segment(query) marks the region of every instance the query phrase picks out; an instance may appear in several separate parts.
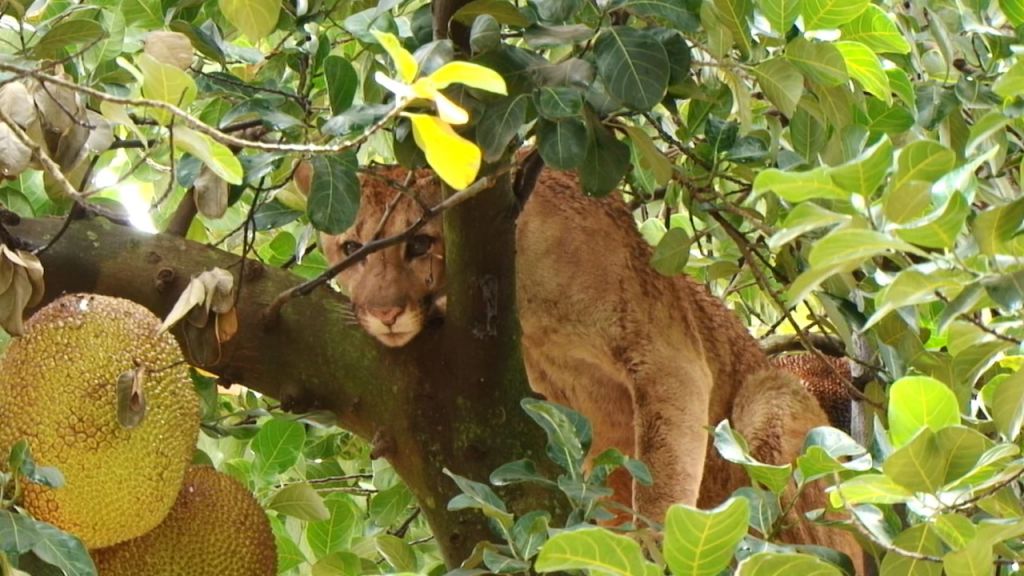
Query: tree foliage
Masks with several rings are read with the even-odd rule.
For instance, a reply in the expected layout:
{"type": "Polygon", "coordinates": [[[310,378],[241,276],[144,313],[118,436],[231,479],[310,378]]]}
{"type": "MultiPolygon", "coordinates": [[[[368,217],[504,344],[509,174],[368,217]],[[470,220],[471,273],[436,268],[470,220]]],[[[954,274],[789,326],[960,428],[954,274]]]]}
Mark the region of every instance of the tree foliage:
{"type": "MultiPolygon", "coordinates": [[[[524,141],[552,168],[578,171],[583,193],[601,196],[621,188],[636,210],[640,232],[655,248],[651,265],[665,275],[689,273],[730,304],[759,335],[826,333],[839,339],[866,375],[864,431],[856,440],[835,430],[814,430],[793,466],[773,467],[754,461],[726,423],[714,429],[715,446],[749,473],[753,484],[714,512],[674,507],[664,526],[663,550],[595,527],[567,532],[545,511],[514,515],[487,485],[451,474],[463,493],[450,506],[481,509],[498,529],[495,542],[479,545],[463,574],[483,566],[495,572],[582,570],[597,574],[714,574],[730,566],[744,574],[839,571],[828,551],[782,548],[770,543],[783,517],[782,488],[826,477],[840,481],[829,497],[887,574],[1002,574],[1021,556],[1023,528],[1020,433],[1024,417],[1024,196],[1021,191],[1024,76],[1024,3],[1019,0],[707,0],[473,0],[438,18],[444,2],[91,0],[85,3],[0,1],[0,143],[1,263],[0,324],[17,335],[23,310],[38,297],[38,263],[13,226],[19,218],[101,216],[223,247],[310,280],[324,271],[325,259],[314,247],[316,231],[337,232],[351,224],[359,202],[358,175],[376,161],[430,166],[454,189],[486,195],[480,176],[501,172],[524,141]],[[713,535],[718,547],[693,548],[700,536],[713,535]]],[[[409,492],[381,460],[368,464],[369,448],[348,434],[281,411],[266,397],[217,398],[212,381],[196,374],[208,404],[202,453],[254,489],[274,519],[282,572],[324,574],[388,571],[444,572],[409,492]]],[[[578,470],[588,440],[581,424],[548,449],[562,475],[548,478],[517,453],[490,478],[496,485],[527,481],[561,488],[572,505],[569,524],[599,519],[604,469],[578,470]]],[[[28,554],[68,574],[90,574],[76,540],[16,514],[0,510],[0,573],[28,554]]],[[[15,447],[7,469],[35,482],[54,482],[52,471],[35,466],[24,447],[15,447]]],[[[643,477],[643,465],[609,454],[608,463],[643,477]]],[[[217,289],[209,288],[191,302],[208,310],[217,289]]],[[[211,358],[234,332],[217,329],[211,358]]]]}

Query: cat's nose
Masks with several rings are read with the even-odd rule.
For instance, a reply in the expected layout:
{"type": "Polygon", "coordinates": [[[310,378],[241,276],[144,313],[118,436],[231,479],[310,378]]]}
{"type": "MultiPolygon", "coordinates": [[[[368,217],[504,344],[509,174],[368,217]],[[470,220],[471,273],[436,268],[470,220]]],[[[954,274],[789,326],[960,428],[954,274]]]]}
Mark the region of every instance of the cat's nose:
{"type": "Polygon", "coordinates": [[[380,307],[378,308],[369,308],[369,313],[387,327],[390,327],[394,325],[397,319],[404,309],[400,307],[380,307]]]}

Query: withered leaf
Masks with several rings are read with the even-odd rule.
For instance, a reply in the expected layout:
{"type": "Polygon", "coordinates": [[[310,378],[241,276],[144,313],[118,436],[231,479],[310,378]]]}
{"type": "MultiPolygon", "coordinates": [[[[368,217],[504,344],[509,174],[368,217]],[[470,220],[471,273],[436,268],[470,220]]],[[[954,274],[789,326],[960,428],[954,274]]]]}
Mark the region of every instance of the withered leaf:
{"type": "Polygon", "coordinates": [[[162,63],[171,65],[183,70],[187,69],[191,66],[194,56],[192,44],[187,36],[178,32],[166,31],[153,31],[146,34],[144,52],[162,63]]]}
{"type": "Polygon", "coordinates": [[[202,215],[211,218],[221,218],[227,210],[229,195],[229,184],[204,165],[193,185],[195,203],[198,210],[202,215]]]}
{"type": "Polygon", "coordinates": [[[6,123],[0,123],[0,176],[7,178],[13,178],[19,175],[29,167],[32,159],[32,153],[30,148],[21,142],[6,123]]]}
{"type": "Polygon", "coordinates": [[[237,309],[232,308],[224,313],[218,313],[216,316],[216,332],[218,341],[222,343],[230,340],[237,333],[238,327],[237,309]]]}
{"type": "Polygon", "coordinates": [[[144,391],[146,372],[144,366],[139,366],[133,369],[123,372],[119,377],[116,385],[117,405],[116,409],[118,422],[123,428],[130,429],[137,427],[144,419],[146,414],[146,403],[144,391]]]}
{"type": "Polygon", "coordinates": [[[37,117],[33,99],[28,89],[20,82],[14,81],[0,86],[0,107],[15,123],[24,128],[35,122],[37,117]]]}

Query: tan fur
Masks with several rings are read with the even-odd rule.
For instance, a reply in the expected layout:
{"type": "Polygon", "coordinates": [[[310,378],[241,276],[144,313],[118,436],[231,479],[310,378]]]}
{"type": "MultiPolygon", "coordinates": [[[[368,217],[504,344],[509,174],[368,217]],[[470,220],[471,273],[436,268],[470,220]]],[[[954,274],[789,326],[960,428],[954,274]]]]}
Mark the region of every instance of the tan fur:
{"type": "MultiPolygon", "coordinates": [[[[688,277],[662,277],[650,267],[651,248],[638,235],[632,217],[619,198],[591,199],[581,193],[574,175],[544,170],[519,219],[517,238],[517,295],[525,360],[531,387],[548,398],[584,413],[594,426],[593,455],[613,446],[649,464],[655,485],[637,488],[631,502],[640,513],[660,520],[673,502],[712,507],[748,481],[742,469],[721,459],[709,441],[708,427],[726,419],[746,438],[754,455],[767,463],[790,463],[799,452],[808,429],[829,423],[815,400],[792,376],[773,368],[743,325],[721,302],[688,277]]],[[[388,346],[397,341],[370,319],[372,307],[401,307],[411,326],[426,317],[423,293],[437,292],[439,284],[425,286],[425,265],[402,258],[402,247],[394,247],[338,278],[348,290],[361,325],[388,346]]],[[[366,234],[377,226],[385,206],[396,192],[367,177],[357,223],[341,236],[323,238],[329,261],[338,261],[338,247],[347,240],[370,241],[366,234]]],[[[790,540],[831,546],[849,554],[859,566],[859,551],[849,535],[813,526],[793,515],[797,526],[783,536],[790,540]]],[[[402,199],[381,233],[385,236],[399,232],[420,214],[416,203],[402,199]]],[[[823,492],[817,487],[796,506],[796,513],[824,506],[823,492]]],[[[417,191],[430,201],[438,199],[437,185],[424,174],[417,178],[417,191]]],[[[630,504],[629,486],[618,483],[616,499],[630,504]]],[[[435,263],[430,273],[443,275],[443,262],[435,263]]]]}

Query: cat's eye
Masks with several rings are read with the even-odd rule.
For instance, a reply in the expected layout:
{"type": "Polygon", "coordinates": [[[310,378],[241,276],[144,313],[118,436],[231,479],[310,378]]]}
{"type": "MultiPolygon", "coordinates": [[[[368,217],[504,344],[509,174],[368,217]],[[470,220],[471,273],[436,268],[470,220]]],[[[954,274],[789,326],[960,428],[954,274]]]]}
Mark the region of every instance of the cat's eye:
{"type": "Polygon", "coordinates": [[[345,256],[349,256],[363,246],[361,243],[354,241],[349,240],[342,243],[341,247],[343,252],[345,256]]]}
{"type": "Polygon", "coordinates": [[[428,235],[419,234],[412,237],[406,244],[406,257],[410,259],[419,257],[427,254],[435,239],[428,235]]]}

